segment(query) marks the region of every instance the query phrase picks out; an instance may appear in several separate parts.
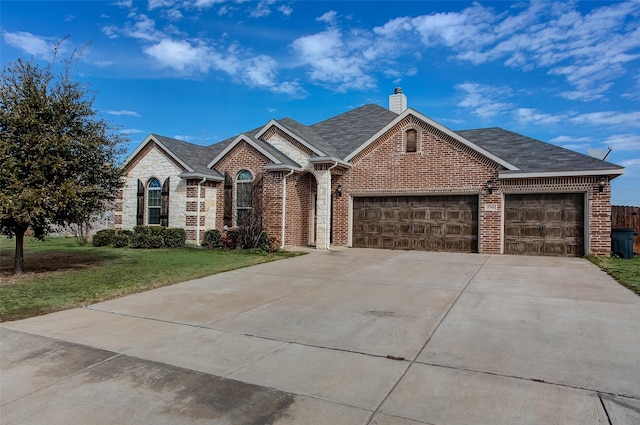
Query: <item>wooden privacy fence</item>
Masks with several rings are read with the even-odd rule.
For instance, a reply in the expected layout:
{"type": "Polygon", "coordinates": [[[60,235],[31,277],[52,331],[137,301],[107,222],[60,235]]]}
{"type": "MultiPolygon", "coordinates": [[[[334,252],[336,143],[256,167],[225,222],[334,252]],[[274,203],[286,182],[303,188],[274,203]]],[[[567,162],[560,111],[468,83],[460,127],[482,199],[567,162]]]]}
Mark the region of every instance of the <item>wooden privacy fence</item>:
{"type": "MultiPolygon", "coordinates": [[[[612,206],[612,218],[611,225],[612,229],[621,228],[634,228],[636,233],[640,233],[640,207],[626,206],[612,206]]],[[[634,236],[634,253],[640,253],[640,236],[634,236]]]]}

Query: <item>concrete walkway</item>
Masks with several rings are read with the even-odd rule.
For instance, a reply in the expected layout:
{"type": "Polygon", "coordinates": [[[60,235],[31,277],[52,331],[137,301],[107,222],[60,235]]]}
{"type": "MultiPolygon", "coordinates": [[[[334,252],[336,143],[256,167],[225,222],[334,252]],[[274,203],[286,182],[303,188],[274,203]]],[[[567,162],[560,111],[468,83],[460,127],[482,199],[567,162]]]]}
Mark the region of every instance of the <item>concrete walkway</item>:
{"type": "Polygon", "coordinates": [[[5,424],[337,424],[420,425],[608,424],[619,425],[640,424],[640,298],[583,259],[477,255],[350,249],[321,252],[199,279],[95,305],[0,325],[0,423],[5,424]]]}

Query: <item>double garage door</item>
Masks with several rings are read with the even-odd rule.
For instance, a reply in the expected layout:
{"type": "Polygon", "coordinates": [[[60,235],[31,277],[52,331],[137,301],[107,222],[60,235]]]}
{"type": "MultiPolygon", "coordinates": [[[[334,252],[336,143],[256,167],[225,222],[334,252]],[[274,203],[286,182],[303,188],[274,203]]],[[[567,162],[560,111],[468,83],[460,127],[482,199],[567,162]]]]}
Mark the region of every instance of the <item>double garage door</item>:
{"type": "MultiPolygon", "coordinates": [[[[444,196],[409,196],[357,197],[353,199],[353,247],[359,247],[458,252],[478,252],[478,195],[449,195],[444,196]]],[[[505,194],[504,219],[504,253],[511,254],[584,256],[584,194],[505,194]]]]}
{"type": "Polygon", "coordinates": [[[398,196],[376,197],[358,197],[353,199],[353,247],[359,247],[460,252],[478,252],[478,195],[470,196],[398,196]]]}

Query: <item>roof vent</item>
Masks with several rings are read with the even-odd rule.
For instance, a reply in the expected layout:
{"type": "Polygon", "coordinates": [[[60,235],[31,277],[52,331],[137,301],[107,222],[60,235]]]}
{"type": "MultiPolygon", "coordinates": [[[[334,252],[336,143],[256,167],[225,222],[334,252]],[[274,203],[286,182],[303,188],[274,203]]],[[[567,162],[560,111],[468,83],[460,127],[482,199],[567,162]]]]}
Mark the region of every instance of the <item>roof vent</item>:
{"type": "Polygon", "coordinates": [[[407,97],[403,94],[401,86],[394,89],[394,94],[389,96],[389,109],[393,112],[400,114],[407,109],[407,97]]]}

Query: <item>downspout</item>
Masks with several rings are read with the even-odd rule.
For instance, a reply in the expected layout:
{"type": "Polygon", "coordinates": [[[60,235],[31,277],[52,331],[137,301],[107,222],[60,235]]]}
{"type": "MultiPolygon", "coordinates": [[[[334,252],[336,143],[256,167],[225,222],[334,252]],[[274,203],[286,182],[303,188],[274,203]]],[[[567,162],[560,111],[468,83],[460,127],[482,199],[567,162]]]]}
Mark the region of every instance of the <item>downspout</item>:
{"type": "Polygon", "coordinates": [[[327,204],[329,207],[329,220],[327,221],[327,225],[326,242],[327,250],[331,250],[330,242],[331,238],[330,236],[331,230],[331,211],[333,207],[331,200],[332,189],[331,188],[331,170],[338,166],[337,160],[332,166],[327,169],[329,177],[328,195],[327,204]]]}
{"type": "Polygon", "coordinates": [[[205,176],[198,184],[197,187],[197,214],[196,235],[196,246],[199,247],[200,245],[200,213],[201,207],[200,209],[201,195],[201,184],[205,183],[207,179],[205,176]]]}
{"type": "Polygon", "coordinates": [[[281,244],[280,249],[284,249],[285,245],[285,236],[286,202],[286,187],[287,177],[293,174],[294,170],[292,168],[288,174],[284,175],[283,179],[282,194],[282,203],[281,226],[281,244]]]}

